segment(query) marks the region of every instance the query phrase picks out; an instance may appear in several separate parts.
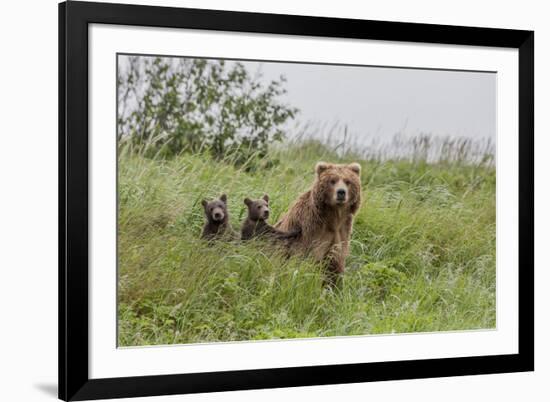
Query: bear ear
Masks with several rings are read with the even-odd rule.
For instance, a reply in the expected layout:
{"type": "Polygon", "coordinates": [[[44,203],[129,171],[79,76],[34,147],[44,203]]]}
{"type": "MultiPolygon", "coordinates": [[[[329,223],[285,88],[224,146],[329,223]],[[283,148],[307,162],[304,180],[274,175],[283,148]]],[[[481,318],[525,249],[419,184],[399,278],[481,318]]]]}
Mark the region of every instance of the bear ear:
{"type": "Polygon", "coordinates": [[[220,200],[224,203],[227,203],[227,196],[225,193],[220,196],[220,200]]]}
{"type": "Polygon", "coordinates": [[[250,206],[252,204],[252,200],[250,198],[246,198],[245,197],[244,202],[247,206],[250,206]]]}
{"type": "Polygon", "coordinates": [[[352,163],[348,165],[348,168],[357,174],[360,175],[361,171],[361,165],[358,163],[352,163]]]}
{"type": "Polygon", "coordinates": [[[203,199],[201,202],[202,205],[205,209],[207,205],[208,204],[206,199],[203,199]]]}
{"type": "Polygon", "coordinates": [[[262,198],[268,203],[269,203],[269,198],[268,194],[264,194],[262,198]]]}
{"type": "Polygon", "coordinates": [[[318,162],[315,167],[316,174],[319,175],[323,172],[329,168],[329,164],[325,162],[318,162]]]}

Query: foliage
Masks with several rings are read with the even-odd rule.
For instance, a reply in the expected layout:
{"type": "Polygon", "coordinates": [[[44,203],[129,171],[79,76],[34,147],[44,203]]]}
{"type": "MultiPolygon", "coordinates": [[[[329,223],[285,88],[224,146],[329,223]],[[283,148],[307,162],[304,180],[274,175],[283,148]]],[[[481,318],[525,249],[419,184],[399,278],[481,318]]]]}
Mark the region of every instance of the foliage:
{"type": "Polygon", "coordinates": [[[266,158],[268,145],[283,139],[282,125],[295,116],[298,110],[282,103],[279,98],[285,93],[283,77],[266,85],[262,81],[259,73],[254,76],[239,62],[186,58],[169,58],[134,56],[120,56],[125,63],[118,68],[118,138],[124,142],[129,142],[136,148],[146,150],[145,155],[150,156],[156,155],[172,157],[182,152],[195,153],[206,149],[216,161],[223,159],[229,154],[233,155],[232,162],[241,165],[252,159],[266,158]]]}
{"type": "Polygon", "coordinates": [[[273,154],[282,164],[270,170],[248,172],[243,168],[217,161],[209,153],[180,155],[168,160],[146,158],[122,147],[119,157],[119,341],[122,346],[244,340],[463,330],[495,327],[495,251],[495,166],[452,163],[428,164],[424,162],[361,160],[364,202],[356,217],[347,268],[341,289],[334,291],[323,289],[320,267],[308,259],[295,258],[285,259],[263,242],[207,244],[199,238],[203,219],[200,200],[227,192],[232,225],[238,228],[246,213],[245,196],[257,197],[266,192],[271,196],[274,223],[300,193],[308,188],[313,178],[313,167],[318,160],[345,162],[357,159],[354,155],[342,154],[317,142],[305,142],[274,150],[273,154]]]}

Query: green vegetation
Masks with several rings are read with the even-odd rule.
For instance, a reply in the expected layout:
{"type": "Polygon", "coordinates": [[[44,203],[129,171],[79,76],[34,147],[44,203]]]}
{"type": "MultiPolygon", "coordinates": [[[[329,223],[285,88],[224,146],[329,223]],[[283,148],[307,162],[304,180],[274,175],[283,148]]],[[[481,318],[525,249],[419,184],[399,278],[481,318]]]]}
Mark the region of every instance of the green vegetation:
{"type": "Polygon", "coordinates": [[[270,152],[270,157],[279,161],[278,165],[251,170],[244,164],[231,163],[231,152],[221,159],[209,152],[181,153],[171,158],[149,158],[125,145],[119,151],[118,301],[119,341],[120,346],[394,333],[492,328],[496,321],[495,302],[495,169],[491,162],[470,163],[450,158],[429,164],[422,158],[385,160],[381,158],[362,159],[356,155],[337,153],[332,148],[313,141],[306,141],[278,147],[270,152]],[[307,259],[296,258],[284,259],[264,241],[208,244],[199,238],[204,219],[200,200],[228,193],[232,225],[238,229],[247,211],[242,199],[268,193],[272,201],[272,224],[285,211],[293,200],[311,185],[315,163],[320,160],[335,162],[359,161],[362,165],[363,204],[355,219],[350,255],[341,288],[331,291],[321,287],[323,273],[319,266],[307,259]]]}
{"type": "Polygon", "coordinates": [[[284,87],[285,77],[269,82],[263,81],[261,73],[251,74],[242,63],[192,58],[170,58],[135,56],[119,56],[124,67],[118,70],[117,81],[118,107],[117,130],[119,142],[126,142],[143,149],[146,156],[169,158],[182,153],[208,152],[214,159],[221,160],[230,152],[233,156],[232,162],[238,165],[247,164],[248,171],[256,168],[255,161],[268,158],[268,147],[270,143],[281,141],[284,137],[283,126],[287,121],[293,119],[298,110],[281,102],[280,97],[286,93],[284,87]]]}

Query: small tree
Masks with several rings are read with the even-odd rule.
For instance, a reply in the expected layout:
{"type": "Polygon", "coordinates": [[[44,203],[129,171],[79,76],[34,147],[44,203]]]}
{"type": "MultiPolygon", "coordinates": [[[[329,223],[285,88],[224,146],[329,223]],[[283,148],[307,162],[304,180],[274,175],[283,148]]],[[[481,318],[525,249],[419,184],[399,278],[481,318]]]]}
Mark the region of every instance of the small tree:
{"type": "Polygon", "coordinates": [[[282,103],[278,98],[286,92],[283,86],[285,78],[265,84],[261,83],[261,74],[252,77],[242,63],[216,60],[130,56],[118,71],[118,139],[122,142],[129,141],[147,153],[168,157],[183,152],[198,152],[207,149],[215,159],[228,158],[239,165],[254,158],[266,157],[269,143],[283,140],[282,126],[297,113],[296,109],[282,103]]]}

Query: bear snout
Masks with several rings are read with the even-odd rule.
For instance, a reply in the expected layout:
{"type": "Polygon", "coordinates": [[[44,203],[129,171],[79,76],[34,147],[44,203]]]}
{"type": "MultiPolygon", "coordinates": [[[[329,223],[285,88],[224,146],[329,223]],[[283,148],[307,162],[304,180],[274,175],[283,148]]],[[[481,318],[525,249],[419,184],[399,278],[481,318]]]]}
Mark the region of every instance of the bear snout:
{"type": "Polygon", "coordinates": [[[346,197],[346,190],[344,189],[338,189],[336,193],[336,197],[338,201],[345,201],[346,197]]]}
{"type": "Polygon", "coordinates": [[[334,195],[336,203],[341,204],[347,202],[348,190],[346,183],[341,178],[336,184],[334,188],[334,195]]]}
{"type": "Polygon", "coordinates": [[[220,208],[215,208],[212,212],[212,218],[216,221],[220,221],[224,219],[225,215],[222,209],[220,208]]]}
{"type": "Polygon", "coordinates": [[[268,219],[269,217],[269,209],[266,208],[263,212],[263,217],[264,219],[268,219]]]}

